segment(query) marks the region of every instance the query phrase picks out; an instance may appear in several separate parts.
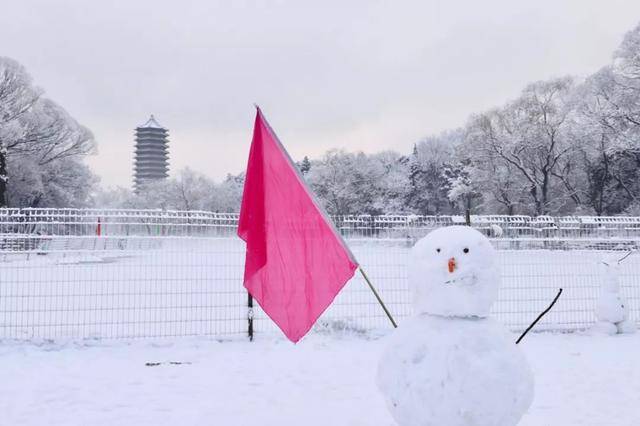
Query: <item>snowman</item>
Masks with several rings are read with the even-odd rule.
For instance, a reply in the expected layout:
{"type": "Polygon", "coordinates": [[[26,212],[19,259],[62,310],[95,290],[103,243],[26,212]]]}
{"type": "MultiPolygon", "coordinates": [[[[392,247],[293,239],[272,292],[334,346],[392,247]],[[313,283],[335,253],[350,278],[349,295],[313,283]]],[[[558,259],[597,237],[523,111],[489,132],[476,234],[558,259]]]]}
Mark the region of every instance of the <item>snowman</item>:
{"type": "Polygon", "coordinates": [[[604,259],[600,264],[600,275],[602,278],[602,284],[596,307],[596,313],[597,321],[592,330],[596,332],[604,333],[610,335],[636,332],[636,327],[634,322],[629,319],[629,307],[627,302],[620,293],[619,279],[621,262],[626,256],[621,259],[614,258],[608,259],[604,259]]]}
{"type": "Polygon", "coordinates": [[[416,243],[411,253],[410,284],[413,292],[414,316],[403,323],[390,338],[389,344],[380,361],[377,382],[392,415],[399,426],[509,426],[517,424],[532,402],[534,385],[532,374],[523,355],[514,342],[513,336],[500,324],[488,317],[490,308],[497,296],[500,278],[494,250],[487,238],[471,227],[453,226],[435,230],[416,243]]]}

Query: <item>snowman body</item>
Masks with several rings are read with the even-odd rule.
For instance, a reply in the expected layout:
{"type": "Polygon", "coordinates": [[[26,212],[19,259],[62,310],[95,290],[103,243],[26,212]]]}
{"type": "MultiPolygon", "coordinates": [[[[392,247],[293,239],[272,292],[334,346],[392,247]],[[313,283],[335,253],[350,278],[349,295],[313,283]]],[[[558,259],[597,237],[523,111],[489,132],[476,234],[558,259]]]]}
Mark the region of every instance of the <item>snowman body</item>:
{"type": "Polygon", "coordinates": [[[378,377],[378,384],[385,394],[390,411],[399,426],[487,426],[516,425],[531,403],[533,392],[531,374],[525,359],[513,341],[513,336],[504,330],[503,326],[491,319],[457,319],[426,315],[420,315],[406,321],[393,336],[387,350],[381,359],[378,377]]]}
{"type": "Polygon", "coordinates": [[[596,306],[596,312],[597,322],[592,329],[595,331],[613,335],[619,333],[632,333],[636,331],[636,326],[629,318],[629,307],[627,302],[621,294],[619,285],[620,265],[616,259],[608,259],[600,263],[602,283],[598,300],[596,306]]]}
{"type": "Polygon", "coordinates": [[[413,293],[415,315],[401,325],[389,340],[389,344],[380,361],[377,380],[392,415],[399,426],[512,426],[517,424],[531,403],[533,396],[533,378],[526,360],[514,342],[513,336],[498,323],[487,317],[499,286],[499,275],[495,262],[495,253],[489,242],[482,234],[468,227],[450,227],[436,230],[417,243],[411,252],[410,283],[413,293]]]}

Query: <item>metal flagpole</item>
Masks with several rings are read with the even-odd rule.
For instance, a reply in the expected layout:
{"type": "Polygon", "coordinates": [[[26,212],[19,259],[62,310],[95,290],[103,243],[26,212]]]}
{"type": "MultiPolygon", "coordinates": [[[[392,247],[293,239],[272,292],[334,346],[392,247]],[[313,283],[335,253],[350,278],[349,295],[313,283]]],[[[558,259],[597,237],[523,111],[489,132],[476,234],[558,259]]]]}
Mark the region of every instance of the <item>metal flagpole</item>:
{"type": "Polygon", "coordinates": [[[389,311],[376,290],[373,286],[368,277],[362,268],[359,265],[358,268],[363,277],[379,303],[392,324],[394,328],[397,328],[397,324],[389,311]]]}
{"type": "Polygon", "coordinates": [[[253,341],[254,333],[253,316],[254,318],[253,303],[253,298],[249,292],[247,292],[248,298],[248,309],[247,313],[248,327],[248,336],[250,341],[253,341]]]}

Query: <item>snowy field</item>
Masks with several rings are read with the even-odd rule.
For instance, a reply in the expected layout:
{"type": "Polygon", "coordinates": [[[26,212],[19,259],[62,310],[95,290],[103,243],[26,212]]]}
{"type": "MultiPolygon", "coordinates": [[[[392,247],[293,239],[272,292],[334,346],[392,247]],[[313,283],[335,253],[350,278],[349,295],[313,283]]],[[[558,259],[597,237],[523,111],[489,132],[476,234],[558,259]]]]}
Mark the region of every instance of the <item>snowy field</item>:
{"type": "MultiPolygon", "coordinates": [[[[260,338],[255,342],[187,339],[157,342],[76,344],[0,344],[0,425],[56,425],[182,425],[282,426],[288,425],[323,426],[330,425],[393,426],[392,421],[374,384],[375,367],[385,339],[362,336],[313,334],[295,346],[279,338],[260,338]],[[145,366],[149,362],[163,362],[157,366],[145,366]],[[172,361],[185,364],[164,364],[172,361]]],[[[637,425],[640,418],[640,334],[609,337],[578,334],[529,334],[521,344],[533,368],[536,380],[536,396],[532,406],[522,422],[522,426],[560,425],[627,426],[637,425]]]]}
{"type": "MultiPolygon", "coordinates": [[[[186,239],[147,239],[144,246],[96,250],[51,248],[48,252],[4,255],[0,268],[0,426],[72,425],[337,425],[394,426],[374,383],[376,368],[389,328],[387,319],[360,278],[352,280],[319,322],[319,327],[297,346],[285,341],[258,309],[255,343],[246,342],[246,294],[241,287],[243,247],[236,239],[186,239]]],[[[522,345],[532,365],[536,379],[536,399],[520,425],[638,425],[640,417],[640,334],[605,337],[576,332],[563,334],[540,333],[528,335],[522,345]]],[[[562,298],[536,329],[580,329],[591,324],[600,281],[597,263],[604,252],[593,250],[499,250],[503,284],[493,316],[512,329],[524,328],[550,301],[559,286],[565,289],[562,298]]],[[[410,312],[406,273],[408,244],[391,241],[349,242],[400,323],[410,312]]],[[[622,269],[622,289],[631,304],[633,320],[640,320],[640,256],[631,256],[622,269]]]]}
{"type": "MultiPolygon", "coordinates": [[[[0,254],[0,338],[29,340],[40,339],[146,338],[205,335],[219,337],[243,336],[246,332],[247,296],[242,286],[244,247],[238,238],[73,238],[59,237],[46,251],[0,254]],[[104,244],[122,248],[102,248],[97,242],[104,244]]],[[[565,290],[557,305],[538,325],[539,330],[573,330],[587,328],[595,319],[594,311],[600,283],[598,263],[604,252],[593,250],[498,250],[503,284],[493,311],[496,318],[513,330],[522,330],[548,305],[560,286],[565,290]]],[[[353,251],[375,284],[389,308],[399,321],[411,313],[407,279],[407,265],[409,246],[404,240],[348,240],[353,251]]],[[[345,326],[359,330],[389,329],[389,322],[358,273],[322,318],[321,323],[333,327],[345,326]]],[[[640,321],[640,255],[633,255],[624,262],[621,280],[622,292],[630,302],[632,320],[640,321]]],[[[256,309],[256,328],[258,333],[275,330],[272,324],[260,309],[256,309]]]]}

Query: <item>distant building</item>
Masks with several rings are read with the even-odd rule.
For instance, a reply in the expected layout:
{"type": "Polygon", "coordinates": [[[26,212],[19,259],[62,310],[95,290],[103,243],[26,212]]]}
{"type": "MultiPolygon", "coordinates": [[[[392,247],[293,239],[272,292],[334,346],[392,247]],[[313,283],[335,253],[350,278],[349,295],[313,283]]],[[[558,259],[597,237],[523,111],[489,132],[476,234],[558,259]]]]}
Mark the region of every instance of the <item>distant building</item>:
{"type": "Polygon", "coordinates": [[[168,177],[168,130],[162,127],[155,119],[152,114],[148,121],[135,129],[135,140],[136,142],[134,158],[134,191],[137,193],[144,184],[154,181],[165,179],[168,177]]]}

